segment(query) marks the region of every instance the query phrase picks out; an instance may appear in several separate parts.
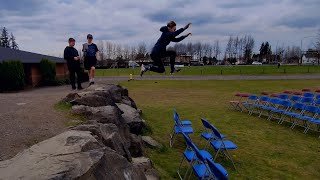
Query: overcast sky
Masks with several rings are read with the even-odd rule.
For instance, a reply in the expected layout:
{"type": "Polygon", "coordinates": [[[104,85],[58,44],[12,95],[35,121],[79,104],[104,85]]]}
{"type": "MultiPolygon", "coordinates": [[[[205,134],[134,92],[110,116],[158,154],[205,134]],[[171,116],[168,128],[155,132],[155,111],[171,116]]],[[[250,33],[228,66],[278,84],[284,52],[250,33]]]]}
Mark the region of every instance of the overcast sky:
{"type": "MultiPolygon", "coordinates": [[[[184,42],[194,42],[198,41],[212,43],[215,39],[219,39],[223,46],[230,35],[238,35],[251,34],[256,40],[255,48],[256,52],[263,41],[269,41],[273,47],[292,44],[300,46],[301,39],[306,36],[316,35],[320,26],[320,0],[226,0],[222,1],[202,0],[80,0],[0,0],[0,27],[5,26],[16,36],[20,49],[35,52],[53,55],[60,55],[67,44],[66,40],[70,37],[74,37],[77,41],[77,47],[85,41],[87,33],[92,33],[95,41],[104,40],[124,44],[137,44],[143,41],[149,46],[155,43],[160,34],[159,28],[170,20],[175,20],[180,28],[190,21],[194,24],[185,33],[192,31],[193,35],[184,42]]],[[[313,38],[304,38],[304,48],[312,47],[314,41],[313,38]]]]}

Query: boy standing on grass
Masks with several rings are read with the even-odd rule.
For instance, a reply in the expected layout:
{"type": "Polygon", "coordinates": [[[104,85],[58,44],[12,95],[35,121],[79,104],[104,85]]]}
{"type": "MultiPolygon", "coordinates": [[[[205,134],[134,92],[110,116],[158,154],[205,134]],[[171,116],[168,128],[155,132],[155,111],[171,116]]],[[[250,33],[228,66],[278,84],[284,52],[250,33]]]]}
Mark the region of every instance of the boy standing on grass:
{"type": "Polygon", "coordinates": [[[72,90],[76,90],[77,88],[75,84],[75,74],[77,75],[77,79],[78,89],[79,90],[83,89],[81,85],[81,78],[80,57],[77,50],[74,48],[75,44],[75,39],[73,38],[69,38],[68,42],[69,44],[70,45],[66,47],[64,51],[64,58],[67,62],[68,70],[69,70],[70,80],[72,88],[72,90]]]}
{"type": "Polygon", "coordinates": [[[96,56],[99,50],[98,51],[97,45],[92,42],[93,38],[93,37],[90,33],[89,35],[88,33],[87,38],[88,43],[83,44],[83,50],[82,50],[84,54],[84,66],[86,70],[88,70],[89,77],[90,82],[89,86],[90,85],[94,84],[95,71],[96,63],[97,65],[97,60],[96,56]]]}
{"type": "Polygon", "coordinates": [[[176,52],[174,51],[170,51],[166,50],[166,46],[170,44],[170,42],[179,42],[183,40],[190,35],[193,35],[190,33],[186,34],[188,35],[181,36],[177,38],[176,37],[189,27],[192,23],[189,23],[183,28],[178,29],[180,30],[176,30],[176,24],[174,21],[170,21],[167,25],[160,28],[160,30],[162,33],[161,37],[159,38],[157,42],[154,46],[151,53],[151,59],[153,60],[153,64],[144,66],[142,63],[141,70],[141,78],[145,72],[150,71],[161,73],[165,72],[165,68],[161,59],[165,57],[170,57],[170,60],[171,70],[170,74],[174,74],[174,72],[178,72],[180,70],[176,70],[174,66],[175,64],[176,52]]]}

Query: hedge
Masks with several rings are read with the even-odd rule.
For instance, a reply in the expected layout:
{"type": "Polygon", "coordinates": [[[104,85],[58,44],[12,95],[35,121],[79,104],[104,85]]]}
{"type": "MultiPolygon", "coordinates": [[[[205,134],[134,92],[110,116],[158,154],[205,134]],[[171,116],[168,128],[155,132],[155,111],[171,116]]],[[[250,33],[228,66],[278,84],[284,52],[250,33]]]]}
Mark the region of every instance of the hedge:
{"type": "Polygon", "coordinates": [[[46,86],[58,85],[56,78],[56,66],[55,62],[53,62],[47,59],[42,59],[40,62],[40,72],[42,77],[41,80],[41,85],[46,86]]]}
{"type": "Polygon", "coordinates": [[[25,81],[26,79],[24,71],[23,64],[22,65],[21,61],[15,60],[13,61],[4,61],[1,63],[0,64],[0,90],[3,91],[11,91],[20,90],[24,89],[25,85],[25,81]]]}

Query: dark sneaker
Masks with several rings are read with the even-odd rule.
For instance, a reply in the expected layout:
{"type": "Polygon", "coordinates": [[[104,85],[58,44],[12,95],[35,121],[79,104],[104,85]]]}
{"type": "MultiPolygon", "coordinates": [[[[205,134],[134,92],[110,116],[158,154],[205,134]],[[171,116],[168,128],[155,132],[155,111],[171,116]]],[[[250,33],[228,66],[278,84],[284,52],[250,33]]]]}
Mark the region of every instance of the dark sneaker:
{"type": "Polygon", "coordinates": [[[94,82],[90,82],[89,85],[90,86],[94,84],[94,82]]]}
{"type": "Polygon", "coordinates": [[[175,69],[175,72],[180,72],[182,70],[180,69],[175,69]]]}
{"type": "Polygon", "coordinates": [[[77,89],[74,85],[74,87],[72,87],[72,90],[76,90],[77,89]]]}
{"type": "Polygon", "coordinates": [[[78,90],[83,90],[83,88],[81,86],[76,89],[78,90]]]}

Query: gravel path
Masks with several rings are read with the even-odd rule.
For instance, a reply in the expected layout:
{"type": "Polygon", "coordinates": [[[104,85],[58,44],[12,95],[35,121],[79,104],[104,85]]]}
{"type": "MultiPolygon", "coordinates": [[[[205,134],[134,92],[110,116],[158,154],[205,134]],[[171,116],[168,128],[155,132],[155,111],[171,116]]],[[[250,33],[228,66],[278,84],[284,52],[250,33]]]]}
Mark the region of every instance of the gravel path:
{"type": "Polygon", "coordinates": [[[0,93],[0,160],[2,160],[10,158],[22,150],[38,142],[53,136],[65,130],[66,128],[65,124],[68,120],[64,114],[54,110],[54,104],[56,103],[70,91],[70,86],[63,86],[61,87],[57,87],[43,88],[25,91],[17,93],[0,93]]]}
{"type": "MultiPolygon", "coordinates": [[[[140,76],[136,76],[135,75],[134,80],[285,80],[294,79],[298,80],[313,79],[320,79],[320,74],[299,74],[295,75],[226,75],[206,76],[193,76],[179,75],[167,76],[163,75],[157,76],[144,76],[141,78],[140,76]]],[[[129,76],[115,76],[113,77],[99,77],[95,79],[98,79],[96,80],[101,82],[106,81],[124,81],[129,79],[129,76]]]]}

